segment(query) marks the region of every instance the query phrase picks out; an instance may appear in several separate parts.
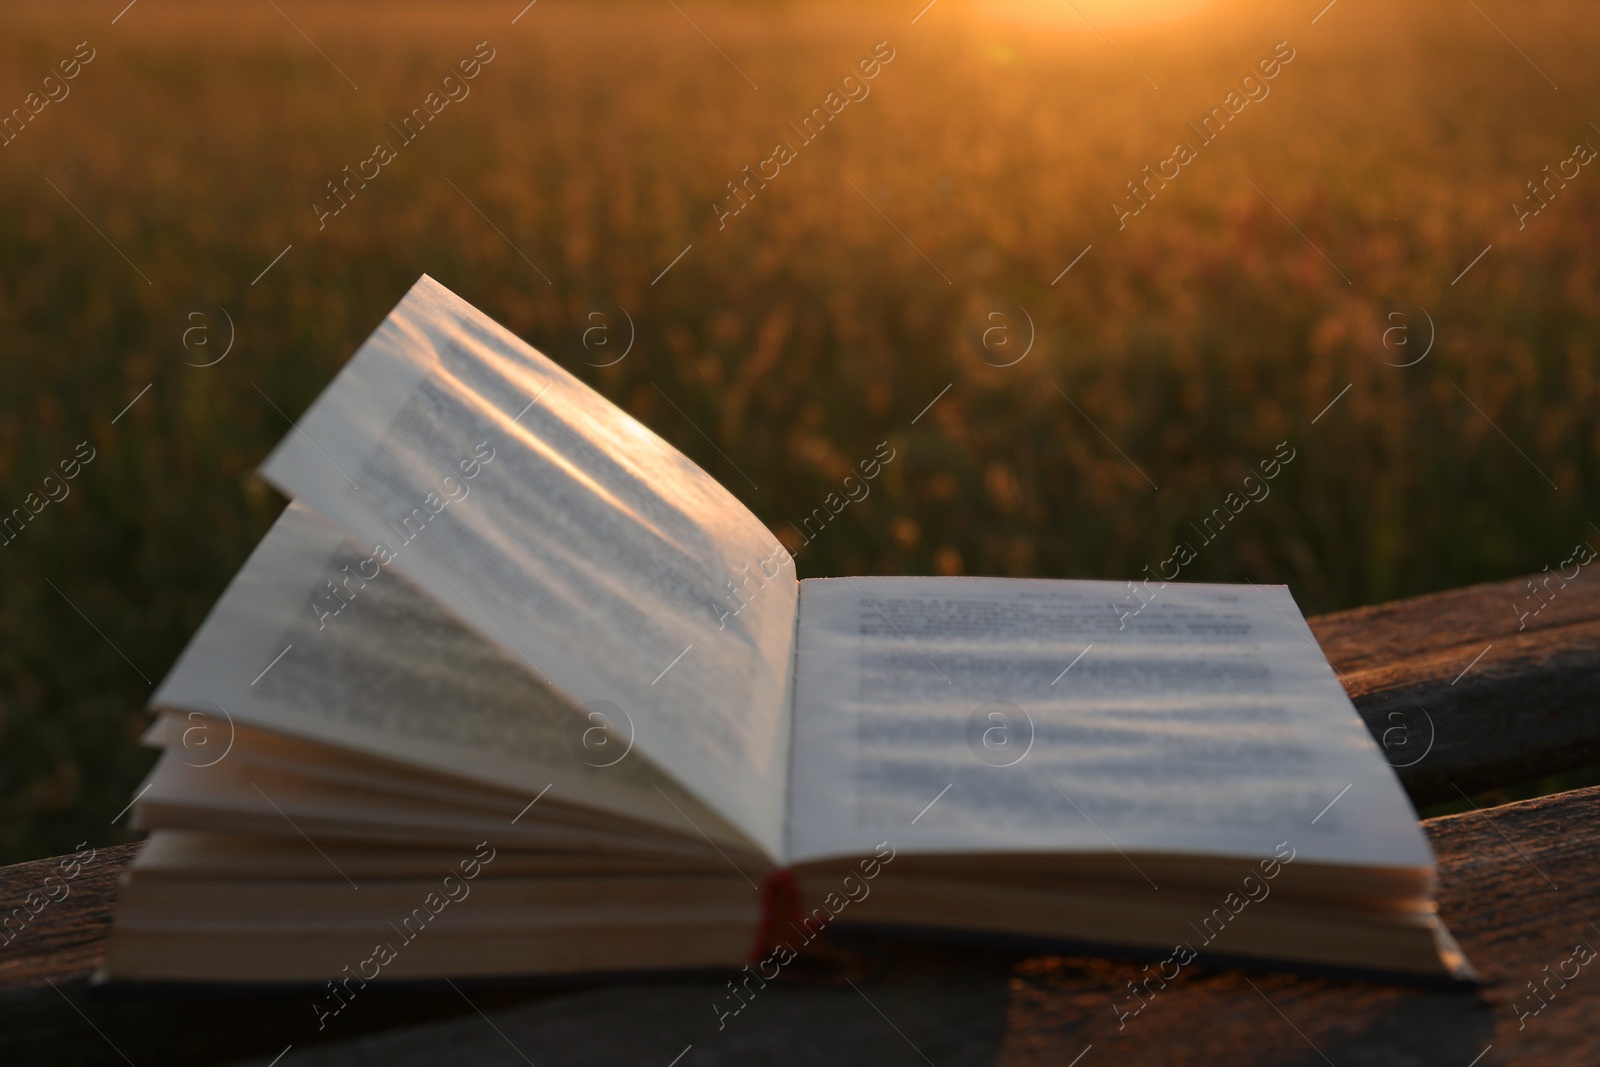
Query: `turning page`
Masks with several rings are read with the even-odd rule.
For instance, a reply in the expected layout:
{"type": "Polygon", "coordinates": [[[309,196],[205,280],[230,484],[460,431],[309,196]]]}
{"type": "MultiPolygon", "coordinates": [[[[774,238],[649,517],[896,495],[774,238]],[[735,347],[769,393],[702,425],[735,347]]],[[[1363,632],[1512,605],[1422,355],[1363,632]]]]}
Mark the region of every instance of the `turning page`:
{"type": "Polygon", "coordinates": [[[246,561],[151,700],[153,708],[181,713],[182,733],[168,745],[200,776],[227,757],[234,741],[233,725],[256,726],[545,798],[545,804],[577,805],[659,825],[700,840],[683,822],[686,815],[713,839],[734,844],[742,838],[673,781],[605,731],[605,717],[584,718],[490,643],[459,623],[401,576],[361,565],[368,553],[302,504],[290,504],[246,561]]]}
{"type": "Polygon", "coordinates": [[[1106,851],[1265,856],[1284,840],[1310,860],[1425,869],[1433,862],[1407,797],[1331,669],[1286,587],[1007,579],[882,577],[801,582],[789,862],[871,853],[877,842],[920,853],[1106,851]]]}
{"type": "Polygon", "coordinates": [[[373,566],[392,568],[579,708],[603,712],[620,734],[775,858],[781,851],[789,740],[789,678],[798,590],[789,558],[768,529],[716,481],[626,413],[433,280],[424,275],[315,402],[263,467],[264,477],[371,548],[373,566]]]}

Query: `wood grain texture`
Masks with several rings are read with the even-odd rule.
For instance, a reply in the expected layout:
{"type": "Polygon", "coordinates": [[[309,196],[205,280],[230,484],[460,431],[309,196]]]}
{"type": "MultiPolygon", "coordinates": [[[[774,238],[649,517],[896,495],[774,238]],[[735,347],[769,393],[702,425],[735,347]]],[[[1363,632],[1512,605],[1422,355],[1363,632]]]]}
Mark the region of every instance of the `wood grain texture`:
{"type": "Polygon", "coordinates": [[[1533,577],[1488,584],[1311,618],[1310,626],[1375,737],[1379,739],[1417,806],[1509,785],[1568,770],[1600,765],[1600,579],[1590,566],[1562,588],[1558,578],[1539,577],[1540,600],[1528,590],[1533,577]],[[1546,606],[1524,619],[1517,614],[1541,603],[1546,606]]]}

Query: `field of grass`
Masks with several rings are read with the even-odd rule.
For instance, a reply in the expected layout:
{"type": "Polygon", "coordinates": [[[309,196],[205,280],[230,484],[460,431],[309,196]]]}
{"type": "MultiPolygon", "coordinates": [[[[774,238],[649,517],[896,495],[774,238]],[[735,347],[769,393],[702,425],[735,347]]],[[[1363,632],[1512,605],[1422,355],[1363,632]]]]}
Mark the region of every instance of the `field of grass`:
{"type": "Polygon", "coordinates": [[[84,441],[95,458],[0,550],[0,862],[119,839],[113,822],[151,759],[136,743],[148,694],[282,504],[252,470],[417,275],[429,272],[624,406],[723,481],[784,538],[884,439],[899,453],[876,484],[800,551],[802,575],[941,572],[1134,579],[1191,543],[1184,579],[1287,582],[1307,613],[1540,570],[1595,532],[1600,167],[1582,166],[1521,229],[1511,206],[1582,142],[1600,147],[1600,24],[1579,0],[1341,2],[1225,2],[1159,18],[1112,3],[936,3],[852,5],[568,2],[454,4],[258,3],[100,0],[0,8],[0,107],[10,112],[85,40],[94,57],[0,152],[0,509],[19,508],[84,441]],[[1190,129],[1284,41],[1294,55],[1208,145],[1190,129]],[[494,57],[408,144],[392,129],[485,40],[494,57]],[[1284,442],[1295,458],[1212,542],[1193,530],[1284,442]],[[793,130],[882,41],[893,55],[809,144],[793,130]],[[316,204],[381,141],[396,155],[319,228],[316,204]],[[1196,153],[1136,216],[1127,186],[1183,139],[1196,153]],[[729,183],[770,158],[781,140],[795,156],[732,217],[729,183]]]}

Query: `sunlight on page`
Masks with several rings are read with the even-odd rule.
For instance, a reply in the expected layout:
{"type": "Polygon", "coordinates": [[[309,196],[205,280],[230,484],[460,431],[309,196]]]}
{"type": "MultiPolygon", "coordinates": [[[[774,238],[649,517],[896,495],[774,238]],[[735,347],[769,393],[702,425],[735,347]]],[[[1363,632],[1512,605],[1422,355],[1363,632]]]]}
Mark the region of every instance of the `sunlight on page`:
{"type": "Polygon", "coordinates": [[[577,704],[605,699],[624,710],[636,726],[638,748],[775,856],[781,848],[787,764],[790,648],[798,594],[792,568],[778,569],[736,617],[725,608],[731,582],[766,560],[788,563],[769,531],[723,487],[620,409],[426,276],[418,282],[310,409],[262,469],[267,479],[374,549],[440,604],[577,704]]]}
{"type": "Polygon", "coordinates": [[[1148,602],[1127,598],[1127,585],[1110,582],[889,577],[803,581],[796,692],[791,859],[863,853],[887,836],[909,851],[976,852],[1125,849],[1175,853],[1265,855],[1286,836],[1310,859],[1404,866],[1430,866],[1431,857],[1404,794],[1284,588],[1167,584],[1148,602]]]}

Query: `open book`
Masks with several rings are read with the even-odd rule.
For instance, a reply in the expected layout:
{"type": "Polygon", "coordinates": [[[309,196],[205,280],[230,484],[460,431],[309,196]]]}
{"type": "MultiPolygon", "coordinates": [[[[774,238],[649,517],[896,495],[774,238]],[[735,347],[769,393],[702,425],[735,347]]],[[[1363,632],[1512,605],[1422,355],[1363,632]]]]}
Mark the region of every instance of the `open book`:
{"type": "MultiPolygon", "coordinates": [[[[293,498],[155,694],[148,741],[164,751],[134,805],[136,824],[151,833],[119,896],[106,971],[126,980],[312,981],[783,964],[827,927],[891,928],[1166,952],[1258,958],[1436,976],[1469,974],[1431,904],[1432,858],[1409,803],[1283,587],[1148,583],[1134,588],[1111,582],[897,577],[797,580],[792,559],[766,527],[717,482],[627,414],[428,277],[421,278],[266,461],[263,476],[293,498]]],[[[894,456],[889,441],[860,470],[894,456]]]]}

